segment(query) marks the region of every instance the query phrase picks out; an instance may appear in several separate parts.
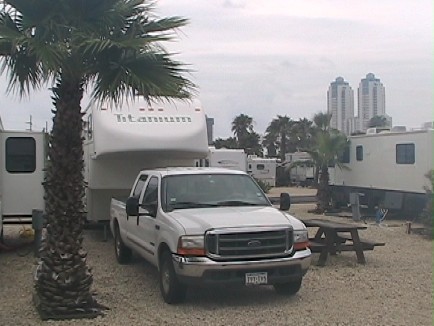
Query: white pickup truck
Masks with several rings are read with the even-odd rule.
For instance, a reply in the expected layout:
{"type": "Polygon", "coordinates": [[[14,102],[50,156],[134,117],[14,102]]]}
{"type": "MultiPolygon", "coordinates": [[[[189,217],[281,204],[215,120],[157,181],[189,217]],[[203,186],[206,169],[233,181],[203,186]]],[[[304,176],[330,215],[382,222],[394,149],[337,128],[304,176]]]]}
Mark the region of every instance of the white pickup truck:
{"type": "Polygon", "coordinates": [[[308,237],[306,228],[303,223],[285,212],[290,206],[289,194],[281,194],[280,210],[274,208],[262,190],[250,176],[244,172],[219,168],[167,168],[141,171],[136,179],[129,198],[125,201],[112,198],[110,227],[115,239],[115,254],[119,263],[128,263],[134,251],[158,268],[161,294],[167,303],[181,303],[185,298],[187,286],[194,284],[215,284],[273,285],[278,293],[291,295],[297,293],[301,286],[302,280],[310,265],[311,252],[308,246],[308,237]]]}

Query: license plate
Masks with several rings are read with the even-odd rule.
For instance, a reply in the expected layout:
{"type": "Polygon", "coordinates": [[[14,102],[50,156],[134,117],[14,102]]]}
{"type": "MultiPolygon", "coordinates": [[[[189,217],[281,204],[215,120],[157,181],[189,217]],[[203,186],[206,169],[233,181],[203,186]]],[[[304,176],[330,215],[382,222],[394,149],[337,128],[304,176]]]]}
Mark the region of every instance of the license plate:
{"type": "Polygon", "coordinates": [[[245,276],[245,284],[248,285],[254,285],[267,284],[268,282],[267,272],[259,272],[257,273],[246,273],[245,276]]]}

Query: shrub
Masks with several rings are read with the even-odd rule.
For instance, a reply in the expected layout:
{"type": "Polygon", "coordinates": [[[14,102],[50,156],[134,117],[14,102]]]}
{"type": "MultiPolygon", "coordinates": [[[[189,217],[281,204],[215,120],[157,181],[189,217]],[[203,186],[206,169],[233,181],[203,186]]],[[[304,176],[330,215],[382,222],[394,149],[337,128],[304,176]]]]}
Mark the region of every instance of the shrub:
{"type": "Polygon", "coordinates": [[[268,193],[271,188],[271,187],[268,183],[261,180],[255,178],[255,180],[260,187],[264,192],[264,193],[268,193]]]}
{"type": "Polygon", "coordinates": [[[426,206],[422,212],[419,216],[420,220],[431,234],[431,236],[433,235],[432,231],[433,225],[433,219],[434,219],[432,207],[433,205],[433,201],[434,193],[433,195],[434,183],[434,170],[430,170],[426,175],[426,177],[430,180],[431,184],[431,188],[426,187],[428,188],[425,189],[427,194],[427,201],[426,206]]]}

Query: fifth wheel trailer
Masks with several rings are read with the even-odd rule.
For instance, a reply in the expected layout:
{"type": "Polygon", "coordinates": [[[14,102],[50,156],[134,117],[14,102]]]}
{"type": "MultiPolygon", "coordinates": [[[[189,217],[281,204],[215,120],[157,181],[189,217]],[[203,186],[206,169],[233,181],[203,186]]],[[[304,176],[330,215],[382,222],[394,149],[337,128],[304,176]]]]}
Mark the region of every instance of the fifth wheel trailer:
{"type": "MultiPolygon", "coordinates": [[[[138,101],[118,109],[101,106],[89,106],[84,115],[84,141],[83,146],[85,166],[84,175],[86,185],[86,200],[87,218],[88,222],[108,221],[110,214],[109,208],[111,197],[127,197],[138,172],[144,169],[174,166],[194,166],[195,160],[205,158],[208,153],[205,113],[198,102],[142,103],[138,101]]],[[[46,156],[45,132],[17,131],[4,130],[0,119],[0,149],[1,153],[0,188],[0,236],[5,222],[30,221],[33,210],[44,210],[44,194],[43,185],[46,156]]]]}
{"type": "Polygon", "coordinates": [[[218,149],[210,145],[208,154],[206,158],[196,161],[196,167],[220,167],[229,169],[234,170],[247,171],[247,155],[243,149],[234,149],[220,148],[218,149]]]}
{"type": "Polygon", "coordinates": [[[350,193],[359,193],[361,203],[373,209],[377,205],[404,213],[418,214],[424,207],[427,200],[426,189],[431,189],[431,184],[426,174],[433,169],[433,129],[404,132],[383,132],[376,134],[368,134],[349,137],[350,142],[349,155],[344,155],[343,169],[336,168],[332,169],[334,175],[330,177],[334,181],[332,186],[334,198],[337,203],[345,204],[349,203],[350,193]]]}
{"type": "Polygon", "coordinates": [[[112,197],[127,197],[138,173],[144,169],[149,169],[179,166],[195,166],[195,160],[206,158],[208,151],[208,147],[205,114],[199,102],[166,102],[146,103],[134,102],[129,105],[124,104],[121,109],[117,109],[104,106],[90,106],[87,110],[84,117],[84,154],[85,168],[84,175],[87,186],[86,192],[88,217],[89,222],[108,221],[110,216],[110,202],[112,197]]]}

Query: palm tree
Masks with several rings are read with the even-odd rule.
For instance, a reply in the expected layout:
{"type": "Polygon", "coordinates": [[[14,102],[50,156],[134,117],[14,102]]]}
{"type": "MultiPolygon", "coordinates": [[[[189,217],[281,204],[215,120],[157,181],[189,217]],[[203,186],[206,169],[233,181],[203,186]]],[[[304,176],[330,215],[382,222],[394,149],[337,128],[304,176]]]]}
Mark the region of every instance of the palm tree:
{"type": "Polygon", "coordinates": [[[316,114],[315,115],[313,119],[314,124],[317,130],[324,132],[326,132],[330,130],[330,124],[332,116],[332,114],[321,112],[320,112],[316,114]]]}
{"type": "Polygon", "coordinates": [[[263,141],[262,142],[262,146],[267,149],[267,157],[273,158],[271,157],[277,157],[277,148],[276,139],[275,135],[271,134],[272,133],[267,133],[264,137],[263,141]]]}
{"type": "Polygon", "coordinates": [[[46,207],[46,226],[47,234],[40,255],[40,260],[35,277],[35,295],[38,310],[50,316],[96,312],[101,308],[91,294],[93,276],[86,262],[86,252],[82,246],[85,218],[84,198],[81,102],[85,89],[92,87],[91,97],[95,100],[108,100],[116,105],[139,94],[146,98],[189,98],[195,86],[183,76],[187,71],[182,64],[172,59],[160,43],[169,40],[175,36],[173,32],[187,23],[185,19],[177,17],[158,19],[152,14],[153,7],[145,0],[6,0],[0,3],[0,59],[2,63],[1,72],[7,70],[9,79],[8,91],[15,91],[22,96],[49,83],[52,87],[54,110],[53,125],[48,148],[49,163],[46,170],[46,178],[44,183],[46,207]]]}
{"type": "Polygon", "coordinates": [[[243,147],[248,155],[256,155],[260,157],[264,156],[263,155],[263,149],[260,142],[260,135],[254,131],[251,131],[251,132],[247,134],[244,140],[244,145],[243,147]]]}
{"type": "Polygon", "coordinates": [[[236,136],[239,148],[245,148],[246,146],[245,142],[246,143],[248,136],[253,130],[253,118],[249,116],[244,114],[240,114],[240,115],[235,117],[232,123],[231,132],[232,130],[235,136],[236,136]]]}
{"type": "Polygon", "coordinates": [[[323,213],[330,208],[331,196],[331,192],[329,189],[329,177],[328,166],[336,166],[339,168],[343,168],[339,160],[348,145],[348,141],[345,135],[336,130],[332,129],[327,132],[321,132],[316,134],[315,140],[315,144],[312,149],[306,150],[311,156],[318,172],[319,170],[319,179],[317,191],[317,206],[315,212],[318,213],[323,213]]]}
{"type": "Polygon", "coordinates": [[[238,147],[237,141],[236,138],[232,137],[230,137],[225,139],[219,138],[218,138],[214,141],[214,145],[216,149],[224,148],[231,149],[237,149],[238,147]]]}
{"type": "Polygon", "coordinates": [[[386,127],[387,125],[387,119],[385,116],[381,116],[375,115],[369,120],[368,125],[369,128],[380,127],[386,127]]]}
{"type": "Polygon", "coordinates": [[[303,148],[310,148],[312,144],[313,126],[313,121],[304,118],[297,121],[294,121],[293,125],[291,129],[290,144],[289,150],[292,152],[297,151],[303,148]]]}
{"type": "Polygon", "coordinates": [[[292,127],[294,122],[287,116],[282,116],[278,115],[277,118],[273,119],[267,128],[265,136],[268,142],[273,143],[273,142],[277,144],[279,148],[279,156],[283,163],[285,159],[285,155],[288,149],[289,136],[290,136],[292,127]]]}

